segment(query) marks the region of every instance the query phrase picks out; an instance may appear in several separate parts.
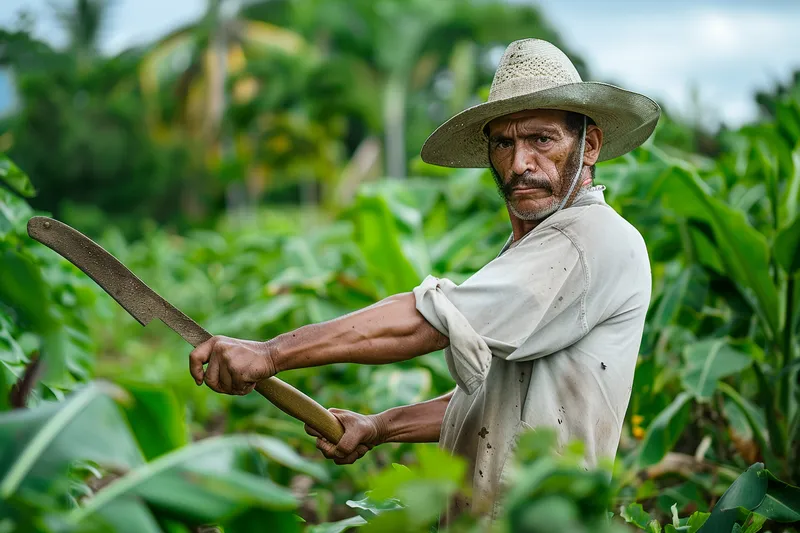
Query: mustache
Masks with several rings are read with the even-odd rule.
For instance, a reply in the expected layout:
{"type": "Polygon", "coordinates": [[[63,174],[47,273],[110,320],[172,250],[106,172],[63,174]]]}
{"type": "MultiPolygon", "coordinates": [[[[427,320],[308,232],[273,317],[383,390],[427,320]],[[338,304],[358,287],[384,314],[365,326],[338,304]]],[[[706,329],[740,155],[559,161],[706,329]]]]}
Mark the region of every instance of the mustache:
{"type": "Polygon", "coordinates": [[[509,181],[501,186],[503,192],[506,197],[510,196],[514,189],[519,188],[540,188],[552,193],[552,188],[550,183],[547,179],[534,175],[531,171],[527,171],[522,174],[513,174],[509,181]]]}

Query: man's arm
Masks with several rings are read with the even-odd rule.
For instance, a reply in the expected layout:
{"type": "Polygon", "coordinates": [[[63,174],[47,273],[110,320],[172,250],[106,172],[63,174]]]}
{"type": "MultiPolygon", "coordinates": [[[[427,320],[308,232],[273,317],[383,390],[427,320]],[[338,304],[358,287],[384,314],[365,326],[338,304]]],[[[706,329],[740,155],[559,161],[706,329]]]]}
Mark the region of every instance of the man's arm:
{"type": "Polygon", "coordinates": [[[364,309],[327,322],[305,326],[269,341],[269,345],[276,372],[343,362],[367,364],[385,364],[406,360],[444,348],[449,344],[449,340],[432,326],[427,321],[417,310],[413,293],[402,293],[385,299],[364,309]]]}
{"type": "Polygon", "coordinates": [[[230,394],[246,394],[252,391],[256,383],[279,372],[292,369],[346,362],[368,364],[384,364],[405,360],[447,347],[450,341],[431,325],[417,310],[414,293],[403,293],[385,299],[364,309],[327,322],[305,326],[265,342],[249,341],[216,336],[197,347],[190,355],[190,372],[199,386],[204,382],[215,391],[230,394]]]}
{"type": "Polygon", "coordinates": [[[417,443],[438,442],[440,437],[442,423],[445,411],[454,393],[454,390],[447,394],[428,401],[390,409],[375,416],[382,427],[383,442],[396,442],[417,443]]]}
{"type": "Polygon", "coordinates": [[[428,401],[406,406],[393,408],[375,415],[364,415],[350,411],[335,409],[330,410],[342,424],[345,431],[339,443],[335,445],[325,439],[312,428],[306,425],[306,432],[317,438],[317,448],[328,458],[339,464],[350,464],[362,457],[376,445],[388,442],[406,442],[415,443],[439,441],[444,413],[454,392],[428,401]]]}

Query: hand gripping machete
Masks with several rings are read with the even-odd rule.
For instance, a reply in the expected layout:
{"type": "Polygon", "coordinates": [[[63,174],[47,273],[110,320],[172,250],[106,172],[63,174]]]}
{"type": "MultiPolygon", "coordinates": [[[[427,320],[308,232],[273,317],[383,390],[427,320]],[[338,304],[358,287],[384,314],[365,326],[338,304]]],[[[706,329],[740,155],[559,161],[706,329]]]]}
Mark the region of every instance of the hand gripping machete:
{"type": "MultiPolygon", "coordinates": [[[[86,236],[69,226],[52,218],[37,216],[30,219],[27,226],[29,236],[45,245],[67,259],[91,278],[144,327],[154,319],[159,319],[194,347],[211,338],[211,334],[155,292],[112,255],[86,236]]],[[[329,441],[337,444],[343,433],[343,428],[337,419],[313,399],[277,378],[271,377],[258,383],[254,389],[284,412],[306,423],[318,431],[329,441]]]]}

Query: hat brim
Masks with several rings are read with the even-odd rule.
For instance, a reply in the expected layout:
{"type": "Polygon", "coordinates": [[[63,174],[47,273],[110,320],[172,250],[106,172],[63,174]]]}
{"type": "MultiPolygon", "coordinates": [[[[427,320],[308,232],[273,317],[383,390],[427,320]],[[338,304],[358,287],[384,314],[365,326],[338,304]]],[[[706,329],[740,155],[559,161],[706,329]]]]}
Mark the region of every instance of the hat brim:
{"type": "Polygon", "coordinates": [[[622,155],[639,146],[649,138],[656,126],[661,110],[656,102],[643,95],[601,82],[580,82],[555,87],[516,97],[479,104],[457,114],[434,131],[422,146],[421,155],[423,161],[440,166],[460,168],[485,168],[490,166],[488,155],[488,140],[483,130],[489,121],[502,116],[529,109],[553,109],[576,112],[590,117],[603,132],[603,142],[598,161],[605,161],[622,155]]]}

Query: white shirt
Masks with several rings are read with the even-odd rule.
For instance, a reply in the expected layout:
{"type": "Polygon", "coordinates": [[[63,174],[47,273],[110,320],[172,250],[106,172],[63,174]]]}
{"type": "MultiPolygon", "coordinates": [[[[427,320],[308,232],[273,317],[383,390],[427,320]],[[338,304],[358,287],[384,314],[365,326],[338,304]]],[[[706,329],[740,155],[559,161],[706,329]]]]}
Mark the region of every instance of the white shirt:
{"type": "Polygon", "coordinates": [[[556,430],[560,447],[575,439],[584,441],[586,466],[596,466],[598,458],[615,456],[628,403],[651,290],[651,275],[646,246],[639,232],[604,202],[602,189],[595,188],[582,194],[573,205],[549,217],[517,242],[505,245],[499,256],[459,286],[447,279],[428,276],[414,291],[417,309],[435,328],[451,339],[445,355],[450,372],[458,386],[445,412],[439,447],[468,458],[473,485],[472,505],[478,512],[496,514],[498,490],[504,486],[506,462],[513,451],[519,431],[546,425],[556,430]]]}

